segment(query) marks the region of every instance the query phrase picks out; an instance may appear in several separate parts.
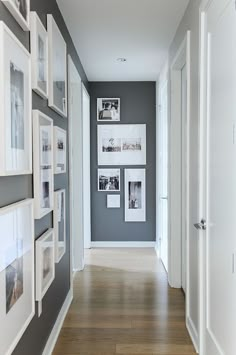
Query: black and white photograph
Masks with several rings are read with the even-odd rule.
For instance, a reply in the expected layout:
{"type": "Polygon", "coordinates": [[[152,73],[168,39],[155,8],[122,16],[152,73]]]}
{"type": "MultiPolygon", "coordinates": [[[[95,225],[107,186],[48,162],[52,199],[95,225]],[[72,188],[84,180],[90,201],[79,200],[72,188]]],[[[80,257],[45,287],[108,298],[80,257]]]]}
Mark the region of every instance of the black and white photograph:
{"type": "Polygon", "coordinates": [[[24,74],[22,70],[18,68],[15,64],[11,62],[10,65],[10,76],[11,98],[11,147],[15,149],[19,149],[24,150],[24,74]]]}
{"type": "Polygon", "coordinates": [[[100,124],[97,127],[97,140],[98,148],[97,146],[98,156],[98,165],[104,166],[111,165],[109,166],[126,165],[146,165],[146,124],[114,124],[110,125],[100,124]]]}
{"type": "Polygon", "coordinates": [[[97,120],[100,121],[108,121],[113,122],[120,121],[120,99],[118,98],[98,98],[97,101],[97,120]]]}
{"type": "Polygon", "coordinates": [[[125,222],[146,222],[146,173],[145,169],[125,169],[125,222]]]}
{"type": "Polygon", "coordinates": [[[40,129],[40,154],[41,160],[40,162],[42,167],[47,166],[45,167],[50,167],[52,159],[52,155],[51,157],[52,151],[52,146],[51,137],[50,126],[46,125],[48,126],[41,126],[40,129]]]}
{"type": "Polygon", "coordinates": [[[50,207],[50,180],[49,182],[50,176],[49,176],[51,168],[50,170],[46,167],[41,169],[42,187],[41,198],[42,196],[41,203],[41,208],[44,209],[49,209],[50,207]]]}
{"type": "Polygon", "coordinates": [[[0,150],[4,158],[0,159],[0,176],[19,175],[23,175],[32,174],[32,128],[31,91],[30,68],[30,54],[21,43],[3,22],[0,22],[0,36],[2,40],[0,42],[0,50],[2,61],[0,58],[0,66],[2,89],[4,89],[0,94],[0,106],[4,113],[0,118],[3,129],[0,130],[0,150]]]}
{"type": "Polygon", "coordinates": [[[66,251],[66,204],[65,206],[66,193],[64,189],[60,190],[58,190],[54,192],[54,203],[55,207],[53,213],[54,226],[55,236],[55,263],[59,263],[66,251]]]}
{"type": "Polygon", "coordinates": [[[23,254],[22,256],[23,250],[23,240],[20,240],[16,239],[16,243],[17,257],[11,264],[7,266],[6,271],[6,313],[8,313],[22,295],[24,286],[23,285],[23,254]]]}
{"type": "Polygon", "coordinates": [[[43,250],[43,279],[46,279],[48,276],[50,272],[50,263],[51,253],[51,249],[48,247],[43,250]]]}
{"type": "Polygon", "coordinates": [[[34,271],[34,210],[33,199],[25,199],[25,200],[12,204],[6,207],[0,208],[0,291],[0,307],[1,329],[0,354],[12,354],[19,340],[25,331],[35,314],[35,286],[34,279],[35,275],[34,271]]]}
{"type": "Polygon", "coordinates": [[[38,84],[45,93],[47,89],[46,84],[47,86],[45,66],[46,62],[45,52],[45,44],[43,40],[39,34],[38,37],[38,84]]]}
{"type": "Polygon", "coordinates": [[[66,131],[58,127],[54,127],[54,174],[57,174],[66,173],[66,154],[67,148],[66,150],[67,139],[67,135],[66,131]]]}
{"type": "Polygon", "coordinates": [[[23,30],[28,31],[29,31],[29,20],[30,4],[30,0],[2,0],[5,5],[11,13],[22,28],[23,30]]]}
{"type": "Polygon", "coordinates": [[[63,116],[67,118],[67,49],[65,41],[52,15],[47,15],[49,43],[49,49],[50,47],[49,56],[49,106],[63,116]]]}
{"type": "Polygon", "coordinates": [[[98,169],[98,191],[120,191],[120,169],[98,169]]]}

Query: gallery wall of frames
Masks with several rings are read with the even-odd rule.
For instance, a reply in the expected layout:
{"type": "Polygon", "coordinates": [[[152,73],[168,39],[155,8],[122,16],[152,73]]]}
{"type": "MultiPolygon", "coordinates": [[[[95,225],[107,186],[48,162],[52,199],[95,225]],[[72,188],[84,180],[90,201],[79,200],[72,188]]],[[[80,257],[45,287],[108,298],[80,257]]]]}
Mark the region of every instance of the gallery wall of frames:
{"type": "Polygon", "coordinates": [[[90,83],[91,103],[91,129],[92,155],[91,160],[92,182],[92,241],[150,241],[155,240],[155,198],[155,83],[110,82],[90,83]]]}
{"type": "Polygon", "coordinates": [[[0,196],[0,322],[5,327],[0,327],[0,355],[31,353],[35,355],[41,354],[51,330],[70,287],[69,231],[68,192],[68,142],[67,55],[71,55],[82,77],[87,78],[55,1],[40,0],[0,0],[0,164],[0,191],[5,190],[0,196]],[[36,330],[40,329],[40,337],[36,330]]]}

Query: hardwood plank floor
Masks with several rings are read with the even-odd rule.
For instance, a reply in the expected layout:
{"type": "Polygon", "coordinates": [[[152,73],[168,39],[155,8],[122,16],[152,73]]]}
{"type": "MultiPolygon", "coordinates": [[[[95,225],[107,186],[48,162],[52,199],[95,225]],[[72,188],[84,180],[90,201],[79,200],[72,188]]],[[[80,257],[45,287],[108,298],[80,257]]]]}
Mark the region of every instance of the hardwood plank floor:
{"type": "Polygon", "coordinates": [[[93,249],[86,252],[86,264],[85,271],[77,274],[74,283],[74,300],[65,321],[54,351],[52,355],[112,355],[116,354],[129,355],[141,354],[146,355],[160,354],[165,355],[194,355],[195,352],[185,325],[185,309],[183,291],[169,288],[166,274],[153,249],[93,249]]]}

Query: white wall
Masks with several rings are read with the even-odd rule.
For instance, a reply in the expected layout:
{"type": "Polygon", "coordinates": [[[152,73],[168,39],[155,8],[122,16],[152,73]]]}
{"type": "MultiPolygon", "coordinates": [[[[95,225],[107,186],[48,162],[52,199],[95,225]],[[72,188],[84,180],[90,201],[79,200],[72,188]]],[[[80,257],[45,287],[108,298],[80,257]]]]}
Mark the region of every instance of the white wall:
{"type": "Polygon", "coordinates": [[[199,108],[198,76],[199,66],[199,7],[202,0],[191,0],[177,31],[169,51],[169,64],[173,61],[177,51],[185,37],[188,30],[191,30],[191,97],[190,120],[190,207],[189,205],[190,229],[189,231],[190,237],[189,245],[190,249],[190,282],[189,286],[190,290],[190,303],[189,307],[190,317],[192,323],[191,326],[198,337],[199,321],[199,317],[198,313],[199,305],[198,295],[199,291],[198,274],[198,234],[193,225],[198,221],[198,201],[199,197],[198,164],[198,132],[199,120],[198,116],[199,108]]]}

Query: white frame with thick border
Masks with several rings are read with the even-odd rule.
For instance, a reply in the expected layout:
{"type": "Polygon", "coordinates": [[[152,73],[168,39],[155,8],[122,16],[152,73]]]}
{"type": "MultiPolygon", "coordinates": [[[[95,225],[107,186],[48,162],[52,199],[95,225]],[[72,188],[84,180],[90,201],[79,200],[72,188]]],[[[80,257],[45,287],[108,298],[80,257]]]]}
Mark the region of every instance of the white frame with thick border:
{"type": "Polygon", "coordinates": [[[15,19],[20,26],[21,26],[24,31],[29,31],[30,29],[30,0],[26,0],[27,8],[27,20],[25,19],[17,8],[14,4],[12,0],[1,0],[8,9],[11,14],[15,19]]]}
{"type": "Polygon", "coordinates": [[[63,174],[67,172],[67,131],[57,126],[54,126],[54,174],[63,174]],[[65,149],[64,152],[64,160],[63,165],[64,163],[64,169],[60,170],[59,171],[58,164],[58,154],[57,143],[58,133],[59,133],[64,136],[63,137],[65,149]]]}
{"type": "Polygon", "coordinates": [[[0,20],[0,70],[2,74],[0,82],[0,137],[0,176],[8,176],[32,174],[32,119],[31,110],[32,106],[31,93],[31,62],[29,53],[22,44],[4,23],[0,20]],[[26,77],[27,89],[25,92],[24,99],[27,100],[25,104],[24,123],[24,150],[16,149],[10,147],[10,142],[6,142],[11,138],[6,139],[11,133],[8,132],[11,119],[11,104],[10,100],[11,96],[10,87],[10,83],[6,83],[8,72],[5,68],[8,61],[12,60],[13,52],[10,59],[6,59],[6,48],[4,48],[5,36],[9,36],[10,40],[12,40],[12,44],[8,42],[8,47],[12,45],[16,46],[16,50],[20,51],[25,58],[19,58],[19,67],[22,66],[24,61],[27,62],[27,70],[26,77]],[[11,148],[12,152],[12,156],[14,152],[14,163],[12,158],[12,168],[6,166],[9,162],[9,157],[6,157],[11,148]],[[9,92],[6,92],[6,88],[9,88],[9,92]],[[17,165],[14,169],[13,165],[17,165]],[[21,161],[21,167],[19,161],[21,161]]]}
{"type": "Polygon", "coordinates": [[[66,190],[64,189],[59,189],[61,190],[56,190],[54,193],[54,204],[53,219],[53,223],[55,238],[55,263],[59,263],[62,258],[66,252],[66,190]],[[64,195],[64,204],[63,208],[64,218],[64,238],[63,242],[64,244],[62,249],[61,247],[61,243],[63,243],[59,241],[59,224],[58,205],[59,197],[60,193],[64,195]],[[62,250],[61,254],[60,252],[60,247],[62,250]]]}
{"type": "Polygon", "coordinates": [[[125,222],[146,222],[146,169],[125,169],[125,218],[125,222]],[[141,208],[139,209],[133,209],[129,208],[129,182],[141,182],[141,208]]]}
{"type": "Polygon", "coordinates": [[[31,35],[30,43],[31,49],[32,83],[32,89],[39,95],[44,99],[48,99],[48,92],[49,82],[48,78],[49,74],[48,65],[48,34],[37,13],[38,12],[30,12],[30,37],[31,35]],[[38,82],[39,67],[38,64],[39,59],[38,52],[38,39],[39,35],[43,41],[45,46],[45,67],[46,87],[46,91],[39,87],[38,82]]]}
{"type": "MultiPolygon", "coordinates": [[[[30,290],[31,298],[30,303],[26,302],[26,304],[21,304],[23,300],[21,295],[21,298],[19,298],[18,311],[25,312],[25,307],[30,306],[28,314],[22,323],[20,320],[19,329],[15,329],[15,333],[12,337],[12,341],[7,345],[3,349],[3,340],[5,343],[9,333],[13,328],[17,328],[17,323],[20,317],[19,314],[13,314],[12,311],[17,312],[16,308],[12,308],[11,313],[12,323],[12,327],[7,326],[2,317],[1,319],[5,327],[2,327],[1,336],[0,353],[6,355],[10,355],[13,351],[33,318],[35,313],[35,279],[34,270],[35,266],[34,259],[34,218],[33,203],[33,199],[27,199],[17,203],[4,207],[0,209],[0,224],[1,222],[1,216],[8,214],[22,208],[28,207],[30,215],[28,216],[30,221],[30,226],[26,220],[26,225],[31,229],[30,233],[31,237],[31,248],[27,250],[27,255],[29,251],[31,251],[30,262],[29,261],[30,267],[29,273],[30,271],[31,273],[29,277],[32,287],[31,292],[30,290]],[[5,329],[6,335],[3,329],[5,329]]],[[[2,247],[3,247],[1,243],[0,251],[2,247]]],[[[4,269],[0,274],[4,272],[4,269]]]]}
{"type": "Polygon", "coordinates": [[[48,102],[49,106],[50,107],[59,114],[65,118],[67,117],[68,110],[67,107],[68,100],[67,95],[67,85],[68,87],[67,78],[67,46],[65,41],[55,20],[51,14],[48,14],[47,17],[48,41],[49,39],[49,98],[48,102]],[[65,109],[64,111],[57,107],[55,103],[54,102],[54,69],[56,64],[53,57],[54,52],[55,34],[60,38],[61,52],[61,56],[65,58],[64,72],[65,88],[65,104],[64,102],[65,109]]]}

